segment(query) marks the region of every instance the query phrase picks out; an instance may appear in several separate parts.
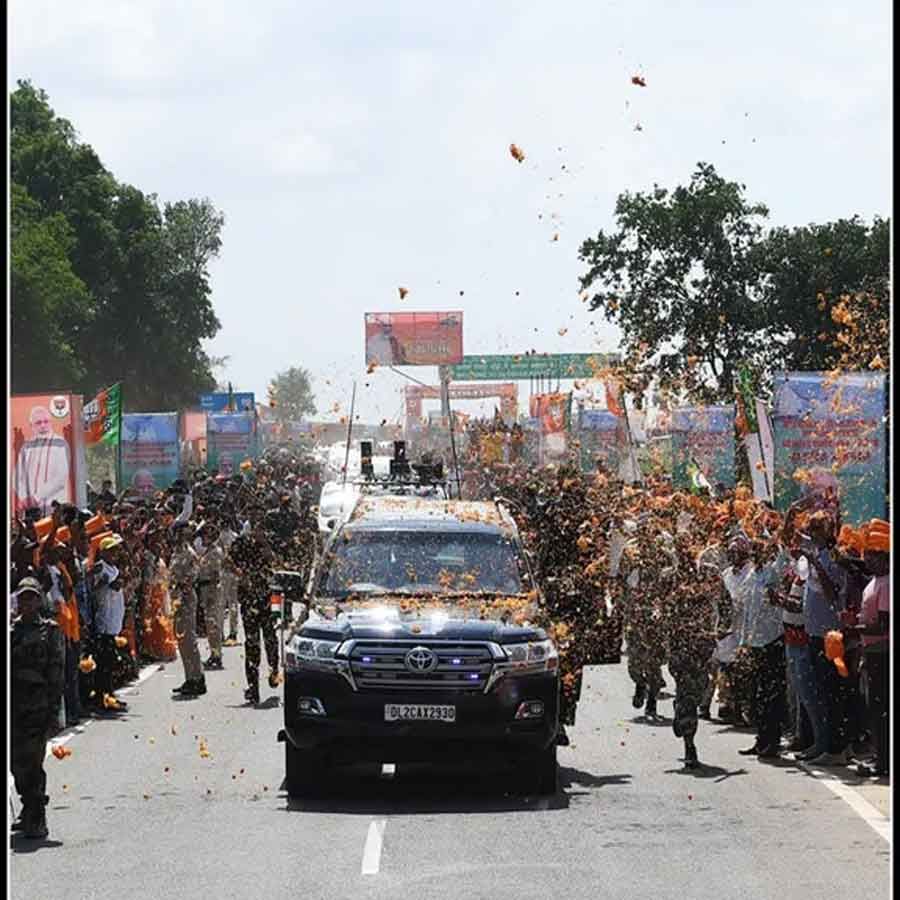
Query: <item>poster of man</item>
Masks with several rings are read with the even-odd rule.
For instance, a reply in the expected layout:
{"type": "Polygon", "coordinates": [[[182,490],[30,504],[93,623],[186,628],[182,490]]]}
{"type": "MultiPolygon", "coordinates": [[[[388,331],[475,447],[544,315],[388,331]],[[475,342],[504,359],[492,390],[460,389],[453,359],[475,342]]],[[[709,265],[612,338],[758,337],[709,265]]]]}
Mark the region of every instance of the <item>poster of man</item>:
{"type": "Polygon", "coordinates": [[[42,516],[50,514],[52,502],[83,502],[85,498],[83,467],[83,436],[80,422],[82,397],[75,395],[24,395],[12,397],[10,403],[11,425],[11,474],[12,506],[16,515],[22,515],[26,509],[39,509],[42,516]],[[79,421],[78,434],[73,434],[72,421],[79,421]]]}
{"type": "Polygon", "coordinates": [[[150,497],[154,495],[157,489],[153,472],[146,468],[143,468],[136,471],[131,482],[131,491],[143,497],[150,497]]]}
{"type": "Polygon", "coordinates": [[[180,451],[178,437],[178,413],[140,413],[124,415],[122,419],[122,438],[121,455],[122,477],[133,493],[148,497],[167,487],[180,475],[180,451]]]}

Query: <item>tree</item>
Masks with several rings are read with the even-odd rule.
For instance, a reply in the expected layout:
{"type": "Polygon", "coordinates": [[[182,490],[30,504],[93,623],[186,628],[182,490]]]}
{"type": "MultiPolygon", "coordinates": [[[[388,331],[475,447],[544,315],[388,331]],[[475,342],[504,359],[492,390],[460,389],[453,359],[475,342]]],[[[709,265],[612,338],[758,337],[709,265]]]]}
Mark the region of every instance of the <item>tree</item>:
{"type": "Polygon", "coordinates": [[[735,377],[742,362],[765,366],[770,349],[765,336],[766,312],[760,289],[760,257],[767,207],[746,201],[744,185],[722,179],[711,164],[699,163],[688,185],[669,191],[655,185],[651,193],[620,194],[615,207],[617,231],[583,241],[578,257],[589,266],[580,280],[582,288],[594,291],[589,308],[601,311],[622,329],[626,353],[626,388],[640,396],[655,376],[661,395],[701,402],[732,401],[735,377]]]}
{"type": "Polygon", "coordinates": [[[777,342],[782,365],[787,370],[829,370],[835,367],[867,368],[872,359],[879,355],[886,364],[890,307],[890,220],[875,217],[871,226],[855,216],[821,225],[773,229],[766,238],[763,251],[764,287],[770,318],[769,328],[773,341],[777,342]],[[849,333],[855,329],[851,350],[849,333]]]}
{"type": "Polygon", "coordinates": [[[316,412],[309,373],[302,367],[291,367],[275,376],[270,383],[269,389],[270,397],[273,401],[275,415],[282,422],[299,420],[305,415],[312,415],[316,412]]]}
{"type": "Polygon", "coordinates": [[[33,390],[70,388],[89,394],[110,383],[122,381],[126,405],[133,410],[175,409],[196,402],[197,395],[214,387],[211,362],[201,343],[217,334],[220,326],[212,305],[207,263],[220,252],[224,218],[208,199],[180,201],[160,207],[155,196],[115,180],[89,145],[80,142],[72,124],[53,113],[45,93],[24,81],[11,96],[11,169],[18,244],[12,260],[11,301],[14,329],[19,332],[14,360],[14,384],[28,383],[33,390]],[[53,263],[45,273],[33,261],[43,255],[53,263]],[[30,351],[49,363],[39,368],[28,362],[30,351]],[[40,335],[52,335],[51,348],[37,342],[40,335]]]}
{"type": "Polygon", "coordinates": [[[74,239],[65,217],[58,213],[42,219],[38,206],[20,185],[11,185],[11,294],[15,299],[11,311],[12,389],[14,393],[23,393],[65,389],[68,385],[78,384],[84,376],[84,368],[75,347],[79,334],[89,323],[91,299],[84,284],[73,272],[68,255],[74,239]]]}

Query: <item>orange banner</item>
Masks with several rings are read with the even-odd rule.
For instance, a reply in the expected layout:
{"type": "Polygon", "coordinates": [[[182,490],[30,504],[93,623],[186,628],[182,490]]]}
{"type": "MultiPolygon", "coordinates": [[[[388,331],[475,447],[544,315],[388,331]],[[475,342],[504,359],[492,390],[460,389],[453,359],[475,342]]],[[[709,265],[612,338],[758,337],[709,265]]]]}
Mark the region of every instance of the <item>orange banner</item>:
{"type": "Polygon", "coordinates": [[[462,312],[397,313],[365,313],[366,365],[445,365],[459,363],[463,360],[462,312]]]}

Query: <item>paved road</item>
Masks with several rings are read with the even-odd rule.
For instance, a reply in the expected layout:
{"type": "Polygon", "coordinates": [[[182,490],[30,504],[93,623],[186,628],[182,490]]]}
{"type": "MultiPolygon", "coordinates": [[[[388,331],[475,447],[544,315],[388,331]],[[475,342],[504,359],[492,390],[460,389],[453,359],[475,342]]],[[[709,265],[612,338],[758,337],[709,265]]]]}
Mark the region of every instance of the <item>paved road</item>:
{"type": "Polygon", "coordinates": [[[283,790],[283,747],[274,740],[282,718],[273,692],[269,708],[249,709],[242,699],[242,647],[226,650],[226,671],[209,674],[210,693],[198,700],[173,702],[169,690],[182,680],[178,663],[146,671],[131,700],[129,712],[117,720],[93,721],[68,741],[71,757],[47,760],[51,838],[36,845],[13,837],[10,869],[12,898],[68,897],[125,900],[171,894],[181,900],[277,897],[332,898],[604,898],[732,898],[889,897],[889,844],[884,820],[856,798],[880,789],[831,786],[788,763],[768,764],[736,755],[752,738],[725,726],[701,722],[698,744],[705,767],[697,774],[682,771],[680,748],[670,729],[671,698],[661,701],[662,723],[648,724],[630,708],[630,689],[624,665],[590,670],[571,748],[561,749],[561,790],[553,799],[515,796],[506,773],[461,768],[344,771],[318,803],[289,803],[283,790]]]}

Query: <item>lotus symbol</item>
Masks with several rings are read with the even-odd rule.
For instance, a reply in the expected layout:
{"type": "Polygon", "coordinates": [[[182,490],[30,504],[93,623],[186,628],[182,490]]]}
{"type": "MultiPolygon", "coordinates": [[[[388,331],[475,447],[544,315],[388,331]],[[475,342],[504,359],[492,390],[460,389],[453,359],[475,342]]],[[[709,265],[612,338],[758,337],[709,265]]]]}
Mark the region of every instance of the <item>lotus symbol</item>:
{"type": "Polygon", "coordinates": [[[408,652],[405,657],[405,665],[409,671],[422,674],[430,672],[437,666],[438,660],[437,655],[427,647],[417,646],[408,652]]]}

